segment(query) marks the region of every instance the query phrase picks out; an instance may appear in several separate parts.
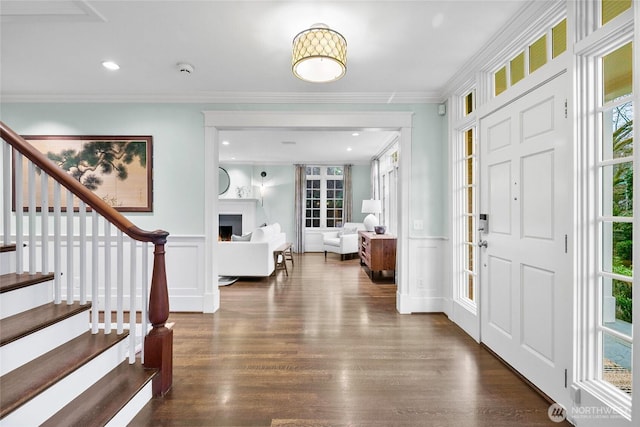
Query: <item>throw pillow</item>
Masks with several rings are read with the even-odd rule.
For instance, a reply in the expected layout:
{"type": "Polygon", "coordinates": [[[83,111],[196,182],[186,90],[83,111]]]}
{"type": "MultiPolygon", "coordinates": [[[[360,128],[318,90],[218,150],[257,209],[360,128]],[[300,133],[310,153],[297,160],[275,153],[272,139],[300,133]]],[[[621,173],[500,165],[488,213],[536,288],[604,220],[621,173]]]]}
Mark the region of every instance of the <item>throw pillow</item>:
{"type": "Polygon", "coordinates": [[[251,237],[252,233],[247,233],[247,234],[240,236],[236,235],[232,235],[231,237],[231,241],[247,241],[247,242],[251,240],[251,237]]]}

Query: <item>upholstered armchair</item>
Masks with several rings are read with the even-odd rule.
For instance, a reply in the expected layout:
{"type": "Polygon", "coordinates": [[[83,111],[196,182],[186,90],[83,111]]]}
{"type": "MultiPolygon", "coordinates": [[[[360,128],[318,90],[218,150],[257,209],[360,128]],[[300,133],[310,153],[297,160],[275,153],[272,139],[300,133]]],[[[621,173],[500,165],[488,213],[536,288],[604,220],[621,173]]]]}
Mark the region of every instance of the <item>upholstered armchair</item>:
{"type": "Polygon", "coordinates": [[[358,253],[358,230],[365,230],[364,223],[345,223],[342,229],[335,231],[323,233],[323,249],[326,258],[328,252],[336,253],[341,255],[341,260],[344,260],[346,255],[358,253]]]}

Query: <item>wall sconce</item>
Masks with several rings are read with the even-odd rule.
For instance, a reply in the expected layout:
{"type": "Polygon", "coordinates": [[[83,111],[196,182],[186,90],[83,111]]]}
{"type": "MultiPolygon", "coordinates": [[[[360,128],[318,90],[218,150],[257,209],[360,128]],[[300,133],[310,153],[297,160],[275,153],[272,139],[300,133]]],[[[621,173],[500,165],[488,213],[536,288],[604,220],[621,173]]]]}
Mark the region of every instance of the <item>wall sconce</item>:
{"type": "Polygon", "coordinates": [[[264,203],[264,179],[267,175],[268,174],[264,171],[263,170],[260,174],[262,180],[260,192],[261,196],[261,204],[263,207],[264,203]]]}

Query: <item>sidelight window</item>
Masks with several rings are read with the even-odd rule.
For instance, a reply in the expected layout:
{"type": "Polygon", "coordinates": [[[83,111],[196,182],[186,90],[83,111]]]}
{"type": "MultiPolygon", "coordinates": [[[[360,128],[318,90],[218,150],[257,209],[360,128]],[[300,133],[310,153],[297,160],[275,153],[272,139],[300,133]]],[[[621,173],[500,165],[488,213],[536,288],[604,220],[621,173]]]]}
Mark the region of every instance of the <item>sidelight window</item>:
{"type": "Polygon", "coordinates": [[[632,45],[629,43],[601,57],[601,104],[599,113],[602,129],[598,150],[599,154],[597,183],[600,197],[598,209],[599,267],[597,271],[600,301],[600,312],[598,330],[600,379],[612,385],[625,394],[632,395],[632,355],[633,341],[632,337],[633,277],[633,176],[635,168],[633,158],[634,143],[633,132],[632,71],[632,45]]]}

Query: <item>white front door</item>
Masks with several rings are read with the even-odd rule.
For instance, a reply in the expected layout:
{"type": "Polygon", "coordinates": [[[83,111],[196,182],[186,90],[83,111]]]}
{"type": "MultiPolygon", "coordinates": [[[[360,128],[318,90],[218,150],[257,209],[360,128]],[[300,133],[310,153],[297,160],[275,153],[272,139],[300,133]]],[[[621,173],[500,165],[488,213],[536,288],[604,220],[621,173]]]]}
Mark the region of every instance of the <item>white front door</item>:
{"type": "Polygon", "coordinates": [[[554,400],[569,408],[569,395],[565,387],[570,375],[572,335],[571,320],[572,302],[571,281],[572,259],[566,246],[572,218],[572,163],[566,111],[566,87],[569,82],[567,76],[563,74],[480,120],[480,214],[487,214],[488,230],[479,237],[487,246],[480,248],[480,287],[481,341],[554,400]]]}

